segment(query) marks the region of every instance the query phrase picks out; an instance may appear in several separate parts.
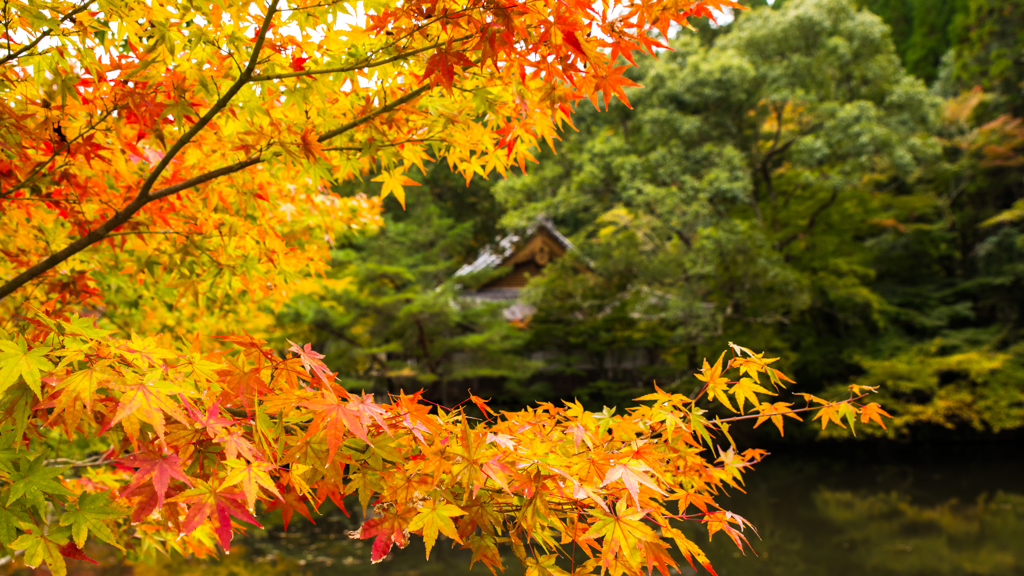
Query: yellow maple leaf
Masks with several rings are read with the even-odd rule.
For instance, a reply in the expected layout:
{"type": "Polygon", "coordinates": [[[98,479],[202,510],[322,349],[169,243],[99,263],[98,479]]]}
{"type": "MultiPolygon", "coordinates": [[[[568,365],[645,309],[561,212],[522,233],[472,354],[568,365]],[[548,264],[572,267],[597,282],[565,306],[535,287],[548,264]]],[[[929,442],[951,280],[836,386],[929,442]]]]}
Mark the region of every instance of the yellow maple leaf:
{"type": "Polygon", "coordinates": [[[404,186],[419,186],[421,185],[405,175],[401,169],[383,171],[376,177],[372,179],[373,182],[382,182],[381,199],[386,198],[389,194],[393,194],[405,210],[405,197],[404,186]]]}
{"type": "Polygon", "coordinates": [[[729,393],[735,396],[740,412],[743,412],[745,402],[748,398],[754,407],[760,402],[755,394],[760,393],[771,395],[776,395],[758,384],[752,378],[742,378],[730,389],[729,393]]]}
{"type": "Polygon", "coordinates": [[[443,534],[455,540],[461,544],[463,542],[459,535],[451,518],[467,514],[463,510],[452,504],[448,504],[441,501],[430,501],[425,506],[418,508],[418,513],[413,519],[409,526],[410,531],[422,530],[426,551],[426,558],[429,559],[429,555],[439,533],[443,534]]]}
{"type": "Polygon", "coordinates": [[[710,366],[705,358],[702,369],[700,374],[694,374],[697,379],[706,383],[706,389],[709,399],[716,399],[723,404],[734,413],[738,411],[732,405],[726,393],[726,388],[728,384],[728,378],[722,377],[722,365],[725,353],[724,351],[714,366],[710,366]]]}

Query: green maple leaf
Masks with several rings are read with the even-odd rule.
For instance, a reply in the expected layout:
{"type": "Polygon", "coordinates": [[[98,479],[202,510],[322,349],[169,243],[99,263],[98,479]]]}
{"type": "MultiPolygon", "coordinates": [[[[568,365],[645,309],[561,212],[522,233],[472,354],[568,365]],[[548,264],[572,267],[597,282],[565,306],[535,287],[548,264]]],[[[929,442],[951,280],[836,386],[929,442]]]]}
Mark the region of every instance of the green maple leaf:
{"type": "Polygon", "coordinates": [[[19,528],[24,528],[33,526],[30,518],[23,506],[5,506],[2,497],[6,491],[0,493],[0,544],[6,546],[10,546],[17,536],[17,532],[19,528]]]}
{"type": "Polygon", "coordinates": [[[19,338],[17,342],[5,341],[0,341],[0,394],[15,383],[20,375],[38,397],[42,399],[41,386],[41,373],[54,369],[53,364],[48,361],[45,356],[51,349],[47,347],[38,347],[28,350],[24,338],[19,338]]]}
{"type": "Polygon", "coordinates": [[[96,320],[91,317],[80,317],[76,315],[72,315],[67,322],[58,320],[59,324],[63,326],[66,334],[78,336],[83,336],[87,338],[96,339],[109,335],[113,331],[101,329],[95,326],[96,320]]]}
{"type": "Polygon", "coordinates": [[[44,494],[49,495],[52,500],[54,496],[71,495],[72,493],[55,478],[67,469],[66,467],[45,467],[45,455],[39,454],[33,461],[23,456],[19,460],[19,471],[11,474],[10,494],[7,500],[8,507],[22,496],[44,511],[46,500],[44,494]]]}
{"type": "Polygon", "coordinates": [[[16,453],[19,445],[16,440],[22,437],[28,425],[28,421],[36,401],[35,394],[24,384],[18,384],[11,388],[4,393],[0,392],[6,402],[0,405],[0,418],[3,418],[5,423],[14,423],[13,441],[5,445],[6,449],[13,446],[16,453]]]}
{"type": "Polygon", "coordinates": [[[24,563],[29,566],[35,567],[45,563],[53,576],[66,576],[67,572],[65,561],[60,551],[61,546],[67,542],[70,530],[66,528],[60,528],[47,534],[37,533],[28,533],[20,535],[11,545],[12,550],[25,550],[24,563]]]}
{"type": "Polygon", "coordinates": [[[70,526],[72,535],[75,543],[79,548],[83,547],[90,532],[96,537],[124,551],[123,547],[119,544],[113,532],[104,520],[125,516],[124,510],[114,506],[110,506],[109,493],[101,493],[83,494],[75,504],[70,504],[60,519],[60,526],[70,526]]]}

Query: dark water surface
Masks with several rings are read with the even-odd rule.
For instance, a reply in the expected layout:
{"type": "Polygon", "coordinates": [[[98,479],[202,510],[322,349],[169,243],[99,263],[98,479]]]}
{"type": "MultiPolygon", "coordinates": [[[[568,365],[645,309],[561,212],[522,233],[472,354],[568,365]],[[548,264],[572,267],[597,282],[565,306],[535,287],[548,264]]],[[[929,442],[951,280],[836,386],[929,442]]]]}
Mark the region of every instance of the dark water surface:
{"type": "MultiPolygon", "coordinates": [[[[720,576],[973,575],[1024,576],[1024,447],[1019,444],[960,446],[953,449],[908,448],[877,450],[860,445],[810,453],[792,450],[771,456],[747,477],[747,494],[736,493],[721,502],[756,525],[761,538],[749,537],[757,554],[740,554],[728,538],[719,534],[711,544],[701,526],[691,526],[691,538],[704,547],[720,576]]],[[[230,554],[214,561],[169,559],[156,566],[122,566],[115,557],[98,550],[100,567],[69,561],[70,574],[105,576],[313,576],[342,574],[348,576],[482,576],[490,574],[481,564],[469,570],[469,553],[450,548],[450,541],[439,540],[429,561],[424,560],[422,545],[414,544],[377,565],[369,564],[369,545],[346,537],[356,522],[335,510],[317,519],[316,527],[297,517],[288,533],[271,516],[266,529],[238,539],[230,554]]],[[[517,560],[508,554],[506,575],[516,576],[523,574],[517,560]]],[[[27,573],[7,565],[0,573],[27,573]]],[[[693,574],[688,567],[681,573],[693,574]]]]}

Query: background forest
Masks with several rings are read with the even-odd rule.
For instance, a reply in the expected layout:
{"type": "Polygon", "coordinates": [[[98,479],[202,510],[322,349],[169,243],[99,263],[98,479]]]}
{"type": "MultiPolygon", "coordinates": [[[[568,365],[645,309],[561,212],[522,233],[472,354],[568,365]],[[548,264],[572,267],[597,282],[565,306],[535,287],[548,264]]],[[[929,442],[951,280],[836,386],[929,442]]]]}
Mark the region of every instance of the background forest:
{"type": "MultiPolygon", "coordinates": [[[[585,102],[555,153],[545,147],[526,174],[466,182],[441,165],[427,172],[405,210],[388,198],[383,229],[336,240],[332,270],[317,295],[294,300],[276,317],[299,341],[312,340],[347,385],[381,392],[425,388],[438,402],[457,403],[468,390],[506,405],[577,397],[588,407],[616,406],[658,385],[688,394],[700,362],[731,339],[780,357],[803,391],[834,393],[852,383],[881,387],[883,404],[895,418],[887,433],[900,438],[997,433],[1024,427],[1024,42],[1024,16],[1013,0],[777,0],[770,6],[760,1],[729,24],[677,35],[670,50],[639,62],[631,77],[645,88],[628,90],[632,109],[616,101],[600,114],[585,102]],[[577,247],[531,280],[522,298],[537,311],[527,320],[509,323],[501,312],[507,303],[483,303],[460,296],[489,277],[452,275],[507,232],[526,232],[540,218],[548,220],[577,247]]],[[[376,183],[348,189],[376,195],[376,183]]]]}

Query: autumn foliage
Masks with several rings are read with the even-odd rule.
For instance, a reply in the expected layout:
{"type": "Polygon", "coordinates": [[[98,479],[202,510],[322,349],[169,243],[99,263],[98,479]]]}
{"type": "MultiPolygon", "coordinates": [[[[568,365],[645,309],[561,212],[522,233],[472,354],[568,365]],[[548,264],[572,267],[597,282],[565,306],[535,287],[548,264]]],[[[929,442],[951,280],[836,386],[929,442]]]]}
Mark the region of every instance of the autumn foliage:
{"type": "MultiPolygon", "coordinates": [[[[725,510],[716,499],[729,488],[742,489],[743,474],[766,453],[732,446],[728,426],[738,419],[770,420],[782,431],[782,417],[798,418],[805,409],[766,401],[787,379],[764,357],[736,345],[728,362],[704,363],[701,393],[744,415],[714,419],[693,399],[659,390],[637,400],[646,403],[617,417],[612,409],[593,414],[574,401],[497,415],[475,395],[468,401],[485,419],[469,416],[466,407],[433,407],[416,394],[401,394],[386,403],[344,391],[310,346],[292,345],[287,358],[278,357],[258,338],[226,337],[227,351],[205,354],[196,346],[161,347],[151,338],[118,339],[95,327],[90,319],[53,320],[37,315],[25,337],[4,344],[2,381],[6,400],[0,470],[4,481],[0,538],[5,546],[24,551],[27,564],[47,563],[55,574],[64,571],[64,556],[77,557],[89,536],[141,552],[156,549],[203,555],[228,548],[234,532],[247,525],[260,526],[254,514],[258,501],[267,510],[280,509],[287,526],[295,513],[307,517],[328,498],[344,508],[343,496],[352,494],[375,511],[353,537],[373,539],[372,560],[381,561],[394,546],[405,547],[412,533],[424,538],[428,555],[441,534],[472,550],[474,560],[501,571],[500,543],[510,544],[528,570],[558,572],[555,559],[579,548],[573,572],[627,574],[656,569],[666,575],[676,563],[668,551],[673,543],[686,559],[711,569],[707,557],[677,526],[680,521],[703,522],[711,535],[721,531],[743,548],[752,532],[746,520],[725,510]],[[37,449],[50,427],[72,438],[78,434],[109,438],[114,445],[91,459],[72,462],[37,449]]],[[[859,405],[853,388],[849,400],[834,403],[808,396],[822,425],[880,421],[878,404],[859,405]]]]}
{"type": "MultiPolygon", "coordinates": [[[[442,157],[465,178],[525,165],[540,141],[552,142],[580,99],[625,98],[622,59],[660,45],[649,29],[661,30],[733,3],[728,0],[592,2],[335,2],[271,0],[267,5],[244,3],[11,2],[5,5],[0,118],[0,319],[0,545],[62,576],[66,558],[89,560],[81,548],[92,538],[144,557],[158,550],[203,555],[228,547],[235,532],[259,524],[256,511],[279,509],[286,522],[351,493],[374,511],[355,536],[372,540],[375,562],[418,534],[430,552],[441,534],[473,550],[474,560],[501,570],[498,545],[510,545],[531,573],[564,572],[555,559],[571,558],[574,573],[669,571],[672,544],[691,562],[711,567],[699,547],[678,529],[679,522],[696,521],[744,546],[750,526],[715,500],[765,453],[731,446],[729,423],[746,418],[777,425],[809,408],[766,401],[787,379],[765,358],[739,346],[698,374],[705,386],[696,399],[658,391],[624,413],[591,413],[575,402],[495,415],[479,397],[463,407],[434,407],[413,393],[381,400],[347,392],[308,344],[277,351],[252,333],[269,329],[260,314],[304,290],[314,290],[334,236],[379,226],[380,200],[332,194],[336,182],[368,176],[403,202],[411,168],[442,157]],[[738,415],[716,419],[697,404],[705,395],[738,415]]],[[[878,405],[857,403],[867,391],[855,390],[839,403],[808,397],[823,425],[880,421],[878,405]]]]}

